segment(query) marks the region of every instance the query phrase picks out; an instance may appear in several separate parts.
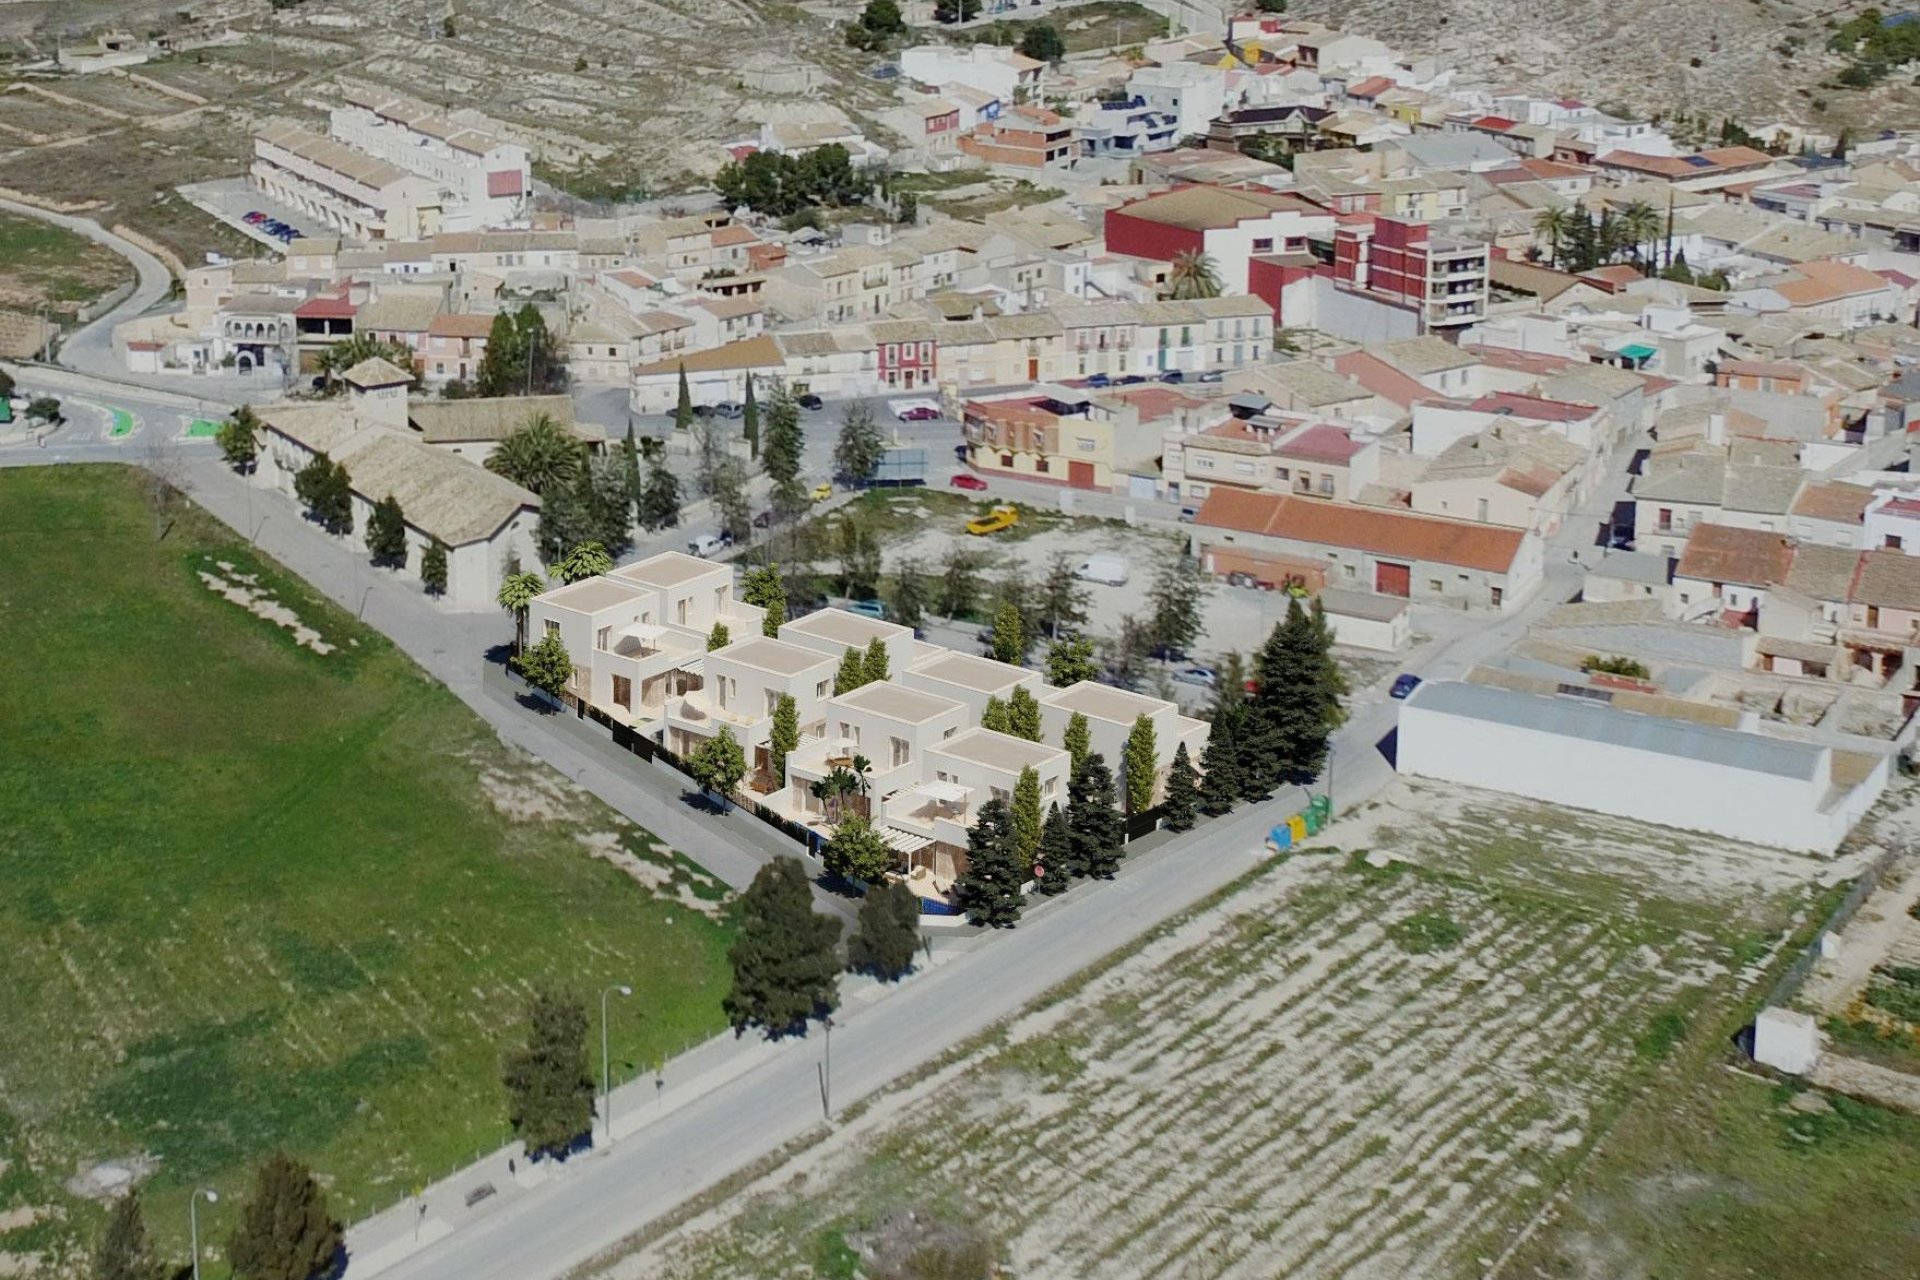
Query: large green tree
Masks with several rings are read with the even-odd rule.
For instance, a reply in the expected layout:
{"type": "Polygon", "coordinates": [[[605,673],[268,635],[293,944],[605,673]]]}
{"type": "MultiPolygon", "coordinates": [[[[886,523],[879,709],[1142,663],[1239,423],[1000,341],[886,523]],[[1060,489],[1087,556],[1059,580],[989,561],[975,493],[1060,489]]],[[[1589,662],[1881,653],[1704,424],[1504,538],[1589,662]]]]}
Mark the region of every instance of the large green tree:
{"type": "Polygon", "coordinates": [[[1196,559],[1184,555],[1165,559],[1157,573],[1148,597],[1151,613],[1147,626],[1151,645],[1159,652],[1184,651],[1193,646],[1202,631],[1202,605],[1207,585],[1196,559]]]}
{"type": "Polygon", "coordinates": [[[1023,34],[1017,49],[1024,56],[1046,63],[1057,64],[1065,58],[1067,50],[1064,40],[1057,28],[1047,22],[1039,22],[1028,27],[1023,34]]]}
{"type": "Polygon", "coordinates": [[[842,931],[839,921],[814,911],[807,874],[797,858],[777,857],[762,866],[734,909],[739,931],[728,953],[733,983],[722,1004],[736,1034],[755,1024],[774,1037],[803,1031],[809,1019],[828,1015],[837,1005],[840,964],[835,952],[842,931]]]}
{"type": "Polygon", "coordinates": [[[1156,788],[1158,747],[1154,725],[1148,715],[1142,714],[1136,717],[1123,747],[1122,766],[1126,808],[1129,814],[1141,814],[1152,807],[1156,788]]]}
{"type": "Polygon", "coordinates": [[[1070,887],[1075,875],[1076,863],[1073,852],[1073,839],[1066,813],[1055,803],[1050,805],[1042,830],[1040,845],[1036,858],[1037,884],[1039,891],[1049,895],[1057,895],[1070,887]]]}
{"type": "Polygon", "coordinates": [[[508,1098],[509,1120],[531,1156],[565,1152],[592,1129],[594,1114],[594,1084],[587,1052],[588,1012],[579,998],[571,993],[544,988],[535,990],[528,1004],[528,1032],[524,1044],[509,1051],[503,1058],[502,1079],[508,1098]]]}
{"type": "Polygon", "coordinates": [[[927,575],[918,559],[908,557],[895,561],[892,577],[892,588],[887,598],[892,618],[901,625],[918,630],[929,605],[927,575]]]}
{"type": "Polygon", "coordinates": [[[763,610],[762,634],[770,638],[777,637],[780,628],[786,620],[786,590],[777,564],[768,563],[749,569],[742,579],[741,597],[744,602],[763,610]]]}
{"type": "Polygon", "coordinates": [[[475,383],[479,396],[490,397],[556,393],[565,389],[566,373],[563,359],[539,309],[528,302],[512,313],[502,311],[494,317],[485,349],[475,373],[475,383]]]}
{"type": "Polygon", "coordinates": [[[237,1280],[310,1280],[331,1273],[338,1266],[344,1243],[343,1226],[329,1214],[325,1195],[305,1165],[278,1151],[265,1160],[258,1171],[252,1195],[241,1207],[239,1219],[227,1245],[228,1261],[237,1280]]]}
{"type": "Polygon", "coordinates": [[[870,407],[866,401],[853,401],[844,410],[840,429],[833,456],[836,472],[852,485],[861,488],[872,481],[885,454],[886,442],[870,407]]]}
{"type": "Polygon", "coordinates": [[[1274,626],[1256,661],[1256,687],[1249,709],[1250,746],[1242,758],[1268,789],[1288,783],[1305,783],[1317,777],[1325,761],[1331,734],[1344,715],[1339,692],[1345,687],[1330,652],[1331,632],[1295,599],[1290,602],[1286,618],[1274,626]]]}
{"type": "Polygon", "coordinates": [[[1074,711],[1070,714],[1063,731],[1062,747],[1069,753],[1072,768],[1076,773],[1083,762],[1091,753],[1091,734],[1089,721],[1083,712],[1074,711]]]}
{"type": "Polygon", "coordinates": [[[865,683],[873,683],[888,680],[891,674],[889,652],[882,638],[876,635],[868,642],[863,659],[863,675],[865,683]]]}
{"type": "Polygon", "coordinates": [[[583,541],[569,549],[565,556],[551,567],[554,578],[563,583],[572,583],[611,572],[613,560],[605,547],[596,541],[583,541]]]}
{"type": "Polygon", "coordinates": [[[855,932],[847,944],[849,969],[868,973],[884,981],[894,981],[911,971],[920,946],[920,899],[902,880],[891,880],[869,886],[859,909],[855,932]]]}
{"type": "Polygon", "coordinates": [[[1048,636],[1057,638],[1062,628],[1076,628],[1086,621],[1090,591],[1085,581],[1079,577],[1074,558],[1066,552],[1059,552],[1050,558],[1047,572],[1038,592],[1038,609],[1044,619],[1048,636]]]}
{"type": "Polygon", "coordinates": [[[851,692],[867,683],[863,650],[849,645],[843,652],[834,680],[834,694],[838,696],[851,692]]]}
{"type": "Polygon", "coordinates": [[[766,429],[761,458],[763,468],[771,483],[771,500],[775,513],[785,520],[794,519],[809,508],[810,497],[799,478],[803,462],[805,440],[798,404],[785,383],[776,381],[772,386],[765,411],[766,429]]]}
{"type": "Polygon", "coordinates": [[[954,545],[942,560],[934,607],[936,612],[950,619],[961,619],[973,613],[980,591],[980,556],[963,545],[954,545]]]}
{"type": "Polygon", "coordinates": [[[954,898],[977,926],[1010,927],[1016,923],[1024,907],[1022,887],[1031,874],[1015,848],[1008,802],[994,797],[980,807],[969,835],[967,871],[954,884],[954,898]]]}
{"type": "Polygon", "coordinates": [[[141,1199],[137,1191],[130,1191],[117,1199],[110,1210],[92,1257],[90,1272],[91,1280],[165,1280],[171,1270],[158,1261],[145,1222],[141,1199]]]}
{"type": "Polygon", "coordinates": [[[716,795],[725,803],[729,803],[746,773],[746,762],[743,749],[729,727],[722,725],[716,733],[694,748],[687,758],[688,771],[704,789],[716,795]]]}
{"type": "Polygon", "coordinates": [[[821,852],[822,862],[827,871],[842,878],[876,884],[884,880],[892,868],[893,854],[867,817],[853,811],[844,817],[821,852]]]}
{"type": "Polygon", "coordinates": [[[649,463],[636,508],[637,522],[650,533],[677,525],[682,501],[678,479],[667,467],[663,459],[656,458],[649,463]]]}
{"type": "Polygon", "coordinates": [[[557,699],[562,696],[573,673],[574,663],[559,633],[554,631],[546,634],[536,643],[527,647],[513,659],[513,666],[531,685],[557,699]]]}
{"type": "Polygon", "coordinates": [[[1245,794],[1247,786],[1242,764],[1244,728],[1247,714],[1244,704],[1239,701],[1216,707],[1212,717],[1208,741],[1202,756],[1203,773],[1198,807],[1204,812],[1216,816],[1228,812],[1245,794]]]}
{"type": "Polygon", "coordinates": [[[991,656],[999,661],[1016,665],[1024,662],[1026,647],[1023,623],[1017,606],[1010,601],[1001,605],[994,618],[991,636],[991,656]]]}
{"type": "Polygon", "coordinates": [[[1112,879],[1123,856],[1124,830],[1123,817],[1115,802],[1111,772],[1100,753],[1092,753],[1076,769],[1070,782],[1068,819],[1074,840],[1074,860],[1085,876],[1112,879]]]}
{"type": "Polygon", "coordinates": [[[364,537],[372,561],[376,564],[393,567],[404,567],[407,559],[407,546],[405,517],[400,503],[391,493],[375,504],[367,522],[364,537]]]}
{"type": "Polygon", "coordinates": [[[1065,688],[1083,681],[1095,681],[1099,679],[1100,669],[1094,655],[1094,647],[1091,641],[1083,636],[1055,640],[1049,647],[1046,658],[1047,677],[1048,683],[1058,688],[1065,688]]]}

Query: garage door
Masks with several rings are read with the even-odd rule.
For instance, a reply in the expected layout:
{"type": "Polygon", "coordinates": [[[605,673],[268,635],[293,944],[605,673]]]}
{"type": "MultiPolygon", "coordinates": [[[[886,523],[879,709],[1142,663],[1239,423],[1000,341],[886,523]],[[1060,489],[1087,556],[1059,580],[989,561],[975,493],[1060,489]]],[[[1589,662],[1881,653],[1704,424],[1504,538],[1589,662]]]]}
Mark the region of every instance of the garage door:
{"type": "Polygon", "coordinates": [[[1401,597],[1410,597],[1411,569],[1410,565],[1376,562],[1375,591],[1380,594],[1401,597]]]}
{"type": "Polygon", "coordinates": [[[1083,488],[1091,488],[1095,486],[1095,469],[1093,463],[1078,461],[1069,461],[1069,470],[1068,479],[1071,486],[1083,488]]]}

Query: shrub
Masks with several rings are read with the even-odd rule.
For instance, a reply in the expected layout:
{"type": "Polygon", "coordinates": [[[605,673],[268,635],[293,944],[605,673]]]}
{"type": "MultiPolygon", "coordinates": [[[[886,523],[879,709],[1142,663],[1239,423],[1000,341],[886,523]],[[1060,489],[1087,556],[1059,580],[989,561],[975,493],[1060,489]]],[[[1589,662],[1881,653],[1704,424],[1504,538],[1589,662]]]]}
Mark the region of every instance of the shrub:
{"type": "Polygon", "coordinates": [[[1426,954],[1451,949],[1459,944],[1465,932],[1461,926],[1443,913],[1432,911],[1423,911],[1407,917],[1389,927],[1388,932],[1393,941],[1409,954],[1426,954]]]}

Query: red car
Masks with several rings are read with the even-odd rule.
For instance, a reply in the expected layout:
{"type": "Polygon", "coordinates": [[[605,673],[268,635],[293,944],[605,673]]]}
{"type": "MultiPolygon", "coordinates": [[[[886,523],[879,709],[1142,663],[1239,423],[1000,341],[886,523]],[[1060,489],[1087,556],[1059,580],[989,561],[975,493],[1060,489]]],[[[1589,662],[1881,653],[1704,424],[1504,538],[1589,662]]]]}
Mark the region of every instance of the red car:
{"type": "Polygon", "coordinates": [[[964,473],[954,474],[950,482],[951,486],[960,489],[974,491],[984,491],[988,489],[987,482],[975,475],[964,473]]]}

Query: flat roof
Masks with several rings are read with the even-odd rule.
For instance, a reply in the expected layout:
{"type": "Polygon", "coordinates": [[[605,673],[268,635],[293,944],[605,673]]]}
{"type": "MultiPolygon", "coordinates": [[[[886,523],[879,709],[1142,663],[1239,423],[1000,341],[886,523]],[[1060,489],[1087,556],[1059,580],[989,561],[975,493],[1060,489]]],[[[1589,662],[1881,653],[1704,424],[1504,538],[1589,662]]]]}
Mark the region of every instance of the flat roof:
{"type": "Polygon", "coordinates": [[[731,570],[714,562],[675,551],[668,551],[613,570],[611,576],[658,588],[671,588],[716,571],[725,570],[731,583],[731,570]]]}
{"type": "Polygon", "coordinates": [[[539,599],[545,603],[587,613],[614,606],[643,597],[644,592],[637,587],[605,577],[596,576],[553,589],[542,594],[539,599]]]}
{"type": "Polygon", "coordinates": [[[1064,749],[1034,742],[990,729],[976,727],[937,744],[928,750],[930,755],[945,755],[1013,772],[1031,766],[1036,768],[1053,763],[1067,755],[1064,749]]]}
{"type": "Polygon", "coordinates": [[[781,628],[851,646],[865,646],[874,638],[886,640],[909,630],[899,625],[859,615],[837,608],[825,608],[786,622],[781,628]]]}
{"type": "Polygon", "coordinates": [[[1084,680],[1064,689],[1050,691],[1043,699],[1047,704],[1117,723],[1131,724],[1140,714],[1151,714],[1171,705],[1163,700],[1091,681],[1084,680]]]}
{"type": "Polygon", "coordinates": [[[915,673],[991,695],[1009,689],[1035,673],[1026,669],[992,659],[943,650],[938,654],[910,669],[915,673]]]}
{"type": "Polygon", "coordinates": [[[1407,707],[1679,758],[1809,782],[1817,778],[1824,748],[1696,722],[1625,711],[1585,698],[1526,693],[1494,686],[1454,681],[1428,681],[1408,698],[1407,707]]]}
{"type": "Polygon", "coordinates": [[[787,676],[796,675],[811,669],[833,667],[835,660],[816,651],[762,636],[753,636],[727,645],[709,654],[709,660],[725,658],[759,670],[787,676]]]}
{"type": "Polygon", "coordinates": [[[888,680],[866,684],[832,699],[832,703],[868,711],[911,723],[921,723],[941,714],[964,708],[964,704],[952,699],[906,687],[888,680]]]}

